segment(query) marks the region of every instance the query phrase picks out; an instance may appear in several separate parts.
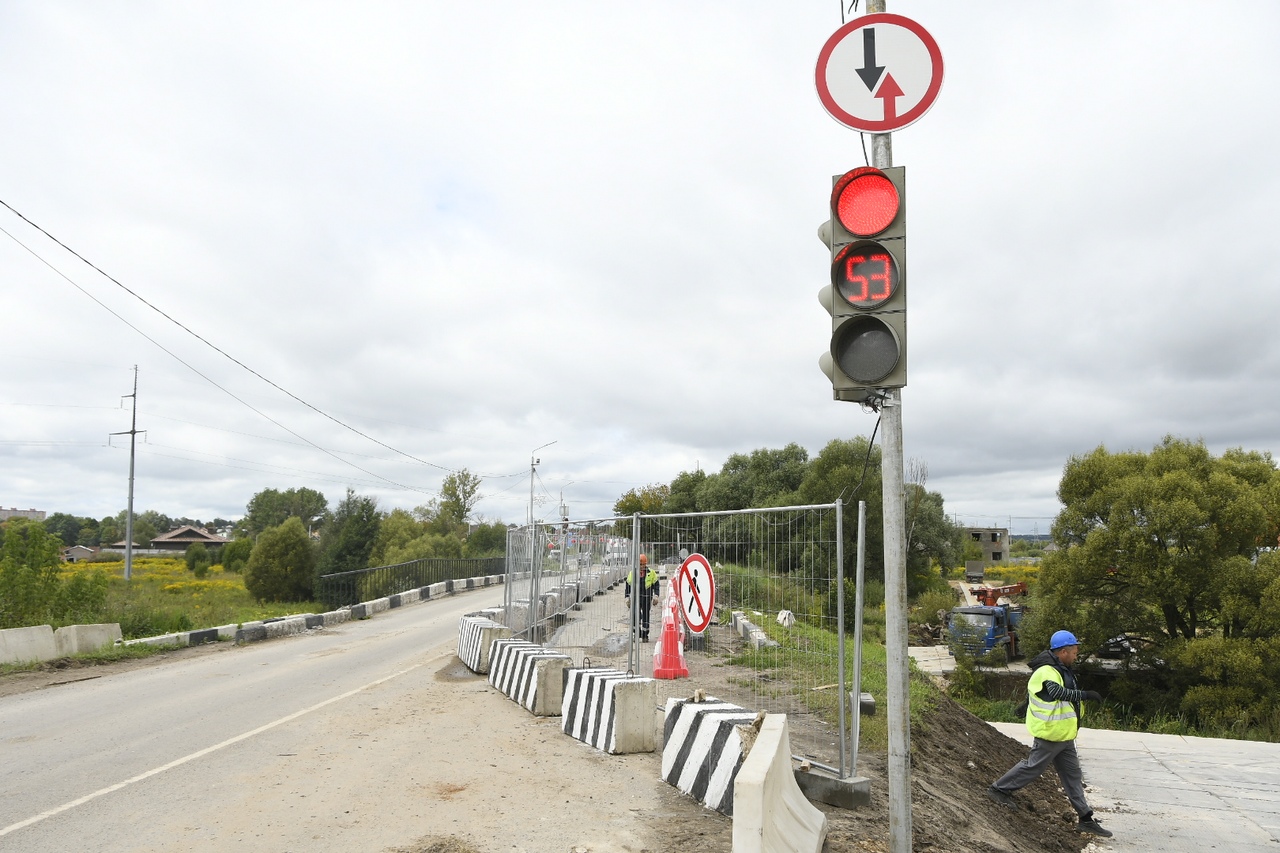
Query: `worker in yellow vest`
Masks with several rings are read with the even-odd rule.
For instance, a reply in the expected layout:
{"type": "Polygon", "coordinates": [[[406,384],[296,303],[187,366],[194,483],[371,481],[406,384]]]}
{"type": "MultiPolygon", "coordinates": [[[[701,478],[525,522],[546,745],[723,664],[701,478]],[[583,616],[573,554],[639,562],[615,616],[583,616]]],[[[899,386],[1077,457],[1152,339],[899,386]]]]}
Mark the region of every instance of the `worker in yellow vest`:
{"type": "Polygon", "coordinates": [[[1012,793],[1035,780],[1052,764],[1056,770],[1072,806],[1079,816],[1077,830],[1102,837],[1111,837],[1112,833],[1099,824],[1085,798],[1080,764],[1075,747],[1082,702],[1086,700],[1099,701],[1103,697],[1095,691],[1078,689],[1071,667],[1078,657],[1079,641],[1070,631],[1060,630],[1052,635],[1049,648],[1031,660],[1032,675],[1028,683],[1025,722],[1034,740],[1030,755],[1016,764],[987,790],[988,797],[1003,806],[1018,809],[1012,793]]]}
{"type": "MultiPolygon", "coordinates": [[[[648,556],[642,553],[639,557],[639,569],[643,577],[638,594],[639,624],[639,638],[641,642],[648,642],[650,629],[650,610],[657,598],[660,586],[660,579],[656,571],[648,566],[648,556]]],[[[632,593],[634,571],[627,575],[624,596],[630,613],[630,597],[632,593]]]]}

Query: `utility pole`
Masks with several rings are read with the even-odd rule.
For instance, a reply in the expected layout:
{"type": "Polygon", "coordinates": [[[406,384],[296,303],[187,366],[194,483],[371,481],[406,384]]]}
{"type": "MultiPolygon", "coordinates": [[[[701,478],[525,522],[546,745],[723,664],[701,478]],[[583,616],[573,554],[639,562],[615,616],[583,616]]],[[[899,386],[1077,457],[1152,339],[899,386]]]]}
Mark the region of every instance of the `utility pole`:
{"type": "MultiPolygon", "coordinates": [[[[903,467],[903,423],[901,390],[887,389],[881,412],[882,436],[882,484],[885,588],[886,594],[886,691],[888,722],[888,765],[890,836],[890,853],[911,853],[913,832],[911,806],[909,681],[906,579],[905,498],[903,467]]],[[[884,170],[893,166],[891,133],[871,134],[872,166],[884,170]]],[[[868,0],[867,14],[886,13],[886,0],[868,0]]]]}
{"type": "Polygon", "coordinates": [[[136,436],[139,432],[136,428],[137,400],[137,380],[138,368],[134,365],[134,377],[133,394],[124,396],[132,399],[132,412],[131,429],[126,432],[111,433],[111,435],[130,434],[130,455],[125,540],[125,560],[124,577],[127,582],[131,580],[133,552],[133,517],[136,441],[136,436]]]}
{"type": "Polygon", "coordinates": [[[534,482],[537,464],[541,461],[535,457],[537,451],[557,443],[558,440],[554,440],[534,449],[531,453],[531,460],[529,514],[528,522],[531,531],[534,523],[534,482]]]}

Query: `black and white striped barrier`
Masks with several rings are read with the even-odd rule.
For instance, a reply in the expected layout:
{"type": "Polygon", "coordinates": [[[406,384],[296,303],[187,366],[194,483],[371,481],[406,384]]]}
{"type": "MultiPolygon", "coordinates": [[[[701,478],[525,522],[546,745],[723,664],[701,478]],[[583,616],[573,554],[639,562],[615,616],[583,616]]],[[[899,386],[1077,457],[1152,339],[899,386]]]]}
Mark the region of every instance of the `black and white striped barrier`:
{"type": "Polygon", "coordinates": [[[742,740],[736,727],[752,724],[757,713],[708,696],[703,702],[669,698],[665,709],[664,738],[661,774],[665,781],[712,809],[728,816],[734,814],[734,779],[742,762],[742,740]]]}
{"type": "Polygon", "coordinates": [[[570,668],[565,671],[565,685],[561,712],[563,732],[606,753],[617,754],[653,752],[655,748],[653,716],[657,701],[656,682],[651,678],[629,676],[620,670],[596,668],[570,668]]]}
{"type": "Polygon", "coordinates": [[[461,617],[459,624],[458,656],[474,673],[487,674],[490,668],[490,649],[494,640],[510,638],[511,634],[510,628],[487,617],[476,615],[468,615],[461,617]]]}
{"type": "Polygon", "coordinates": [[[510,698],[537,716],[555,716],[560,714],[563,697],[563,672],[573,661],[568,655],[544,649],[541,645],[518,639],[498,639],[493,642],[490,652],[489,683],[510,698]]]}
{"type": "Polygon", "coordinates": [[[808,801],[798,785],[793,770],[786,714],[766,714],[733,782],[733,853],[773,853],[778,850],[793,853],[821,853],[827,833],[827,816],[808,801]]]}

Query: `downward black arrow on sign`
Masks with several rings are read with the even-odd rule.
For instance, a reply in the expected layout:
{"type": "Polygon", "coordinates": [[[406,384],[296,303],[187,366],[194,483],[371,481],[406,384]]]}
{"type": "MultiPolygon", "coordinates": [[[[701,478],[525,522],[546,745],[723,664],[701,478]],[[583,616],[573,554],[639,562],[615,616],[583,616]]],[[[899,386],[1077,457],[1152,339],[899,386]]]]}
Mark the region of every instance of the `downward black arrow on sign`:
{"type": "Polygon", "coordinates": [[[875,27],[868,27],[863,29],[864,53],[864,67],[855,70],[870,91],[874,91],[876,84],[884,71],[884,67],[876,65],[875,27]]]}

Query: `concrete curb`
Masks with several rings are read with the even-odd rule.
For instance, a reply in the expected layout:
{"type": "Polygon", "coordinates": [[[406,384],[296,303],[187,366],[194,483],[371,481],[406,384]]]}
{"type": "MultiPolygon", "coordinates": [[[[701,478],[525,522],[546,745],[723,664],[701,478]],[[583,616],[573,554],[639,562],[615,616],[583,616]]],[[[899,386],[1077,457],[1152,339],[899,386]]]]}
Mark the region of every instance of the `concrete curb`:
{"type": "MultiPolygon", "coordinates": [[[[450,594],[456,589],[472,589],[504,583],[504,576],[497,575],[442,582],[320,614],[300,614],[184,632],[178,632],[152,637],[127,640],[115,639],[116,644],[164,647],[171,646],[184,647],[224,640],[232,640],[241,645],[286,636],[292,636],[323,627],[331,627],[355,619],[366,619],[388,610],[450,594]]],[[[0,631],[0,661],[5,661],[5,632],[0,631]]],[[[11,630],[40,631],[36,629],[11,629],[11,630]]],[[[102,626],[73,626],[80,628],[102,626]]]]}

